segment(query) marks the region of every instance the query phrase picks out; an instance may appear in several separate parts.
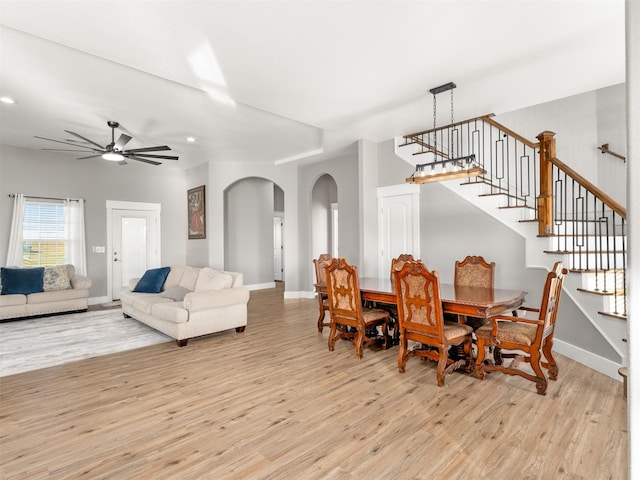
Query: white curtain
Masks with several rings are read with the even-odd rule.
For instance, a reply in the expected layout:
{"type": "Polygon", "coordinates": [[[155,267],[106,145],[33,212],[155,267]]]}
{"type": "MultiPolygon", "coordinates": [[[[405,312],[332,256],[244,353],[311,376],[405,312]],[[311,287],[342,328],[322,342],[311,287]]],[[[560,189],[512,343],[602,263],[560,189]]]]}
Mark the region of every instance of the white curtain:
{"type": "Polygon", "coordinates": [[[68,198],[63,200],[67,235],[67,240],[65,244],[65,259],[67,263],[74,265],[76,274],[85,276],[87,274],[84,211],[84,199],[70,199],[68,198]]]}
{"type": "Polygon", "coordinates": [[[12,267],[23,267],[23,217],[25,201],[24,194],[16,194],[14,200],[13,214],[6,262],[6,265],[12,267]]]}

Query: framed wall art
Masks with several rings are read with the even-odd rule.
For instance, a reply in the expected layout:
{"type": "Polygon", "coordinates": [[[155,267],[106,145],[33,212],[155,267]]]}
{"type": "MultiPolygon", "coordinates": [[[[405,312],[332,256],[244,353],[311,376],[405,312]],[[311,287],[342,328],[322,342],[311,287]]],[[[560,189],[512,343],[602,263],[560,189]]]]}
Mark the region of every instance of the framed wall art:
{"type": "Polygon", "coordinates": [[[187,196],[188,202],[188,239],[206,239],[206,216],[205,193],[205,186],[203,185],[198,187],[188,190],[187,196]]]}

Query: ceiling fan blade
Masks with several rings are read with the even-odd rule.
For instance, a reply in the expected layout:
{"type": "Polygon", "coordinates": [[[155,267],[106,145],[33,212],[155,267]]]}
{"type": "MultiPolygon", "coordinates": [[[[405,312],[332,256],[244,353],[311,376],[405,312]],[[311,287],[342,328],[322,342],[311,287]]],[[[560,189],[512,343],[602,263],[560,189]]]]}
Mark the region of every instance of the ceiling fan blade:
{"type": "Polygon", "coordinates": [[[81,139],[87,142],[96,146],[101,149],[105,148],[101,145],[78,134],[68,130],[64,130],[64,131],[81,139]]]}
{"type": "MultiPolygon", "coordinates": [[[[81,147],[81,145],[76,144],[78,143],[73,143],[56,140],[38,136],[34,136],[34,138],[43,139],[45,140],[72,146],[77,147],[81,147]]],[[[86,148],[90,150],[91,151],[98,151],[92,147],[87,146],[86,148]]],[[[102,147],[100,147],[100,151],[102,151],[102,147]]]]}
{"type": "Polygon", "coordinates": [[[80,152],[87,153],[87,150],[81,150],[63,149],[56,149],[44,148],[41,150],[46,151],[51,151],[70,152],[80,152]]]}
{"type": "Polygon", "coordinates": [[[154,165],[161,165],[161,163],[144,158],[136,156],[127,156],[128,159],[136,160],[154,165]]]}
{"type": "MultiPolygon", "coordinates": [[[[176,156],[156,155],[135,153],[133,156],[143,157],[150,158],[154,158],[172,160],[177,160],[180,158],[176,156]]],[[[126,156],[128,157],[130,156],[129,151],[125,152],[121,152],[126,156]]]]}
{"type": "Polygon", "coordinates": [[[89,156],[77,158],[79,160],[83,159],[87,159],[101,157],[102,154],[99,154],[95,155],[89,156]]]}
{"type": "Polygon", "coordinates": [[[164,151],[171,150],[171,148],[165,145],[164,146],[150,147],[141,148],[128,150],[122,153],[134,153],[147,152],[160,151],[164,151]]]}
{"type": "Polygon", "coordinates": [[[132,137],[125,134],[121,134],[119,138],[115,143],[114,145],[114,149],[118,150],[122,150],[125,145],[132,139],[132,137]]]}

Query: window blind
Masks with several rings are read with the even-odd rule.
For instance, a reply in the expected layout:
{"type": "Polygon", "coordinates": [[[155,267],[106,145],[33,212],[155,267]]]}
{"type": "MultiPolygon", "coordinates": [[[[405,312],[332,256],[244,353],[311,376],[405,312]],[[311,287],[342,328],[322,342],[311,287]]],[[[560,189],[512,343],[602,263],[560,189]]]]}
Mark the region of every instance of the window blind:
{"type": "Polygon", "coordinates": [[[28,267],[58,265],[65,263],[65,242],[69,236],[66,227],[64,206],[62,202],[52,201],[39,201],[27,200],[25,203],[23,221],[23,266],[28,267]]]}

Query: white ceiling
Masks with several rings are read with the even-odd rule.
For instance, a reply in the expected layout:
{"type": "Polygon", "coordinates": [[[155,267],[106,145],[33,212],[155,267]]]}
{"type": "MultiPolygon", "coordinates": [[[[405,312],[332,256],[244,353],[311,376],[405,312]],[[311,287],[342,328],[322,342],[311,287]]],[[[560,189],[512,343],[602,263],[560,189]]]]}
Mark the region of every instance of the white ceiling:
{"type": "MultiPolygon", "coordinates": [[[[16,105],[1,104],[1,143],[35,149],[57,147],[33,135],[64,140],[68,129],[106,145],[111,140],[107,120],[117,120],[133,138],[127,148],[168,144],[181,159],[170,165],[188,168],[206,161],[284,162],[306,156],[306,161],[315,161],[349,151],[360,137],[378,141],[433,126],[433,104],[428,89],[453,80],[457,85],[453,95],[456,121],[492,112],[497,114],[624,82],[624,0],[591,1],[295,1],[58,1],[0,0],[0,94],[15,98],[16,105]],[[198,139],[193,145],[185,141],[190,134],[198,139]]],[[[449,93],[438,95],[438,124],[447,123],[451,117],[449,93]]]]}

